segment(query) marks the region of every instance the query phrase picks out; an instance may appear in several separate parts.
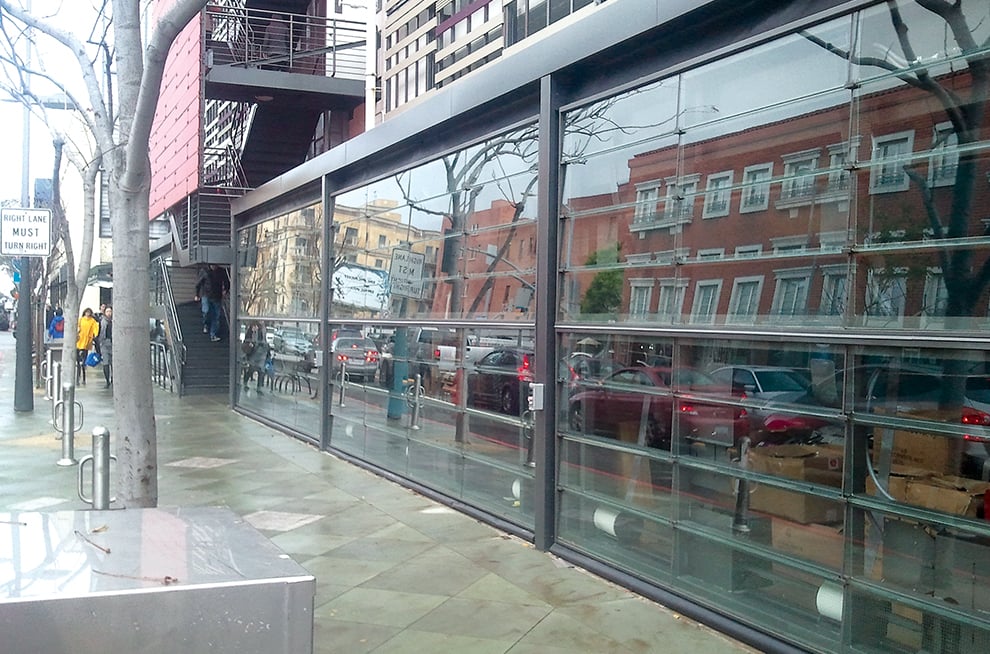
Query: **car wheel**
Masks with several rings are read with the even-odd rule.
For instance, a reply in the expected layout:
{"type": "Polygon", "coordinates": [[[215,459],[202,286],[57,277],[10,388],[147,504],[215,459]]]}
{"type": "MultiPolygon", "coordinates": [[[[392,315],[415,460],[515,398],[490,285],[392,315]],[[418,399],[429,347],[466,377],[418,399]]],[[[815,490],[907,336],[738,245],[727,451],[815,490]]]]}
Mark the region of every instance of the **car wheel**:
{"type": "Polygon", "coordinates": [[[518,415],[518,397],[511,386],[503,386],[499,395],[499,408],[502,413],[513,415],[518,415]]]}
{"type": "Polygon", "coordinates": [[[647,447],[670,450],[670,438],[669,434],[651,414],[648,418],[645,437],[647,447]]]}
{"type": "Polygon", "coordinates": [[[572,430],[580,434],[586,433],[586,429],[585,418],[582,405],[578,402],[571,404],[569,414],[569,423],[572,430]]]}

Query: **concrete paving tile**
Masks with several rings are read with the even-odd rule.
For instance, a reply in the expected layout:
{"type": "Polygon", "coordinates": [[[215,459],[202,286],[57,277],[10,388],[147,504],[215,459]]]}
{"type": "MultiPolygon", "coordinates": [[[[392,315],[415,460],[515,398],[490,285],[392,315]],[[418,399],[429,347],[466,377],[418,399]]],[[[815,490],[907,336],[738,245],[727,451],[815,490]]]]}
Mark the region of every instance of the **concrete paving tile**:
{"type": "Polygon", "coordinates": [[[539,606],[456,597],[448,600],[424,617],[412,625],[414,629],[486,639],[512,641],[520,639],[547,615],[547,610],[539,606]]]}
{"type": "Polygon", "coordinates": [[[245,520],[257,529],[264,530],[286,532],[316,521],[324,517],[320,515],[297,513],[292,513],[266,510],[252,513],[244,516],[245,520]]]}
{"type": "Polygon", "coordinates": [[[430,632],[423,632],[411,629],[405,629],[394,637],[377,648],[373,650],[374,654],[422,654],[426,652],[455,652],[459,654],[503,654],[512,646],[512,642],[506,642],[430,632]]]}
{"type": "Polygon", "coordinates": [[[404,628],[415,622],[446,601],[445,597],[416,593],[364,588],[354,588],[321,606],[321,613],[334,619],[383,625],[404,628]]]}
{"type": "Polygon", "coordinates": [[[361,587],[394,590],[415,588],[419,592],[450,597],[458,594],[487,574],[483,569],[466,562],[460,565],[449,563],[445,564],[434,558],[422,560],[416,557],[392,568],[363,583],[361,587]]]}
{"type": "Polygon", "coordinates": [[[359,558],[363,560],[375,560],[403,562],[430,548],[431,544],[427,542],[384,538],[373,535],[354,539],[329,552],[329,555],[339,558],[359,558]]]}
{"type": "MultiPolygon", "coordinates": [[[[628,654],[628,650],[615,640],[590,628],[571,617],[555,611],[549,614],[518,640],[522,644],[531,644],[537,646],[545,646],[562,647],[572,652],[614,654],[628,654]]],[[[656,642],[653,646],[658,646],[662,643],[656,642]]],[[[687,652],[693,650],[680,650],[687,652]]]]}
{"type": "Polygon", "coordinates": [[[319,580],[324,579],[332,583],[355,587],[395,566],[395,562],[379,561],[367,561],[351,559],[343,559],[327,556],[318,556],[298,562],[319,580]]]}
{"type": "Polygon", "coordinates": [[[372,651],[401,631],[400,628],[388,626],[333,619],[323,615],[321,606],[314,614],[314,654],[365,654],[372,651]]]}
{"type": "Polygon", "coordinates": [[[489,572],[459,593],[458,597],[466,599],[485,600],[491,600],[542,607],[545,611],[549,611],[552,607],[538,597],[497,575],[489,572]]]}

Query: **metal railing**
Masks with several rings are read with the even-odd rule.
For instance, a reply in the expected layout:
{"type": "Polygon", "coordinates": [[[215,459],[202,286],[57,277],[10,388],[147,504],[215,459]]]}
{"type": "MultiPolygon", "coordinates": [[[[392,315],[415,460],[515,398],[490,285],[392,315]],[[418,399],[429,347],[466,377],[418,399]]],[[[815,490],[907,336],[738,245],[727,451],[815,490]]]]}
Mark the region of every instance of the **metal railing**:
{"type": "Polygon", "coordinates": [[[157,260],[157,268],[153,270],[156,283],[152,286],[157,290],[154,302],[165,311],[165,330],[161,337],[150,341],[150,352],[152,367],[153,381],[173,392],[176,385],[181,388],[182,367],[186,358],[186,349],[172,291],[169,267],[163,257],[157,260]]]}
{"type": "Polygon", "coordinates": [[[222,6],[212,6],[206,9],[204,24],[204,34],[208,67],[226,65],[258,68],[347,79],[364,79],[367,52],[366,27],[363,22],[316,16],[222,6]]]}

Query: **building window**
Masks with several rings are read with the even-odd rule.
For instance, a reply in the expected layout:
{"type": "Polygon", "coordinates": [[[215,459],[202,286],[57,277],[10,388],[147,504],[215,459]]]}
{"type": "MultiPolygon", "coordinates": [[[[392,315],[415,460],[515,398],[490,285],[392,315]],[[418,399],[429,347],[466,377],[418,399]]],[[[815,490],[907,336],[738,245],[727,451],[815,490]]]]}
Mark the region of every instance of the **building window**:
{"type": "Polygon", "coordinates": [[[794,316],[801,316],[807,314],[807,304],[811,269],[792,269],[792,270],[775,271],[776,287],[773,300],[772,313],[777,316],[787,317],[794,316]]]}
{"type": "Polygon", "coordinates": [[[687,282],[683,280],[665,279],[658,280],[659,286],[658,308],[657,313],[658,317],[670,319],[672,321],[677,320],[682,313],[685,290],[687,282]]]}
{"type": "Polygon", "coordinates": [[[753,322],[758,313],[760,297],[762,292],[763,276],[735,278],[730,299],[729,316],[736,321],[753,322]]]}
{"type": "Polygon", "coordinates": [[[710,218],[727,216],[729,212],[729,207],[733,177],[733,171],[725,171],[708,176],[706,187],[704,208],[702,218],[710,218]]]}
{"type": "Polygon", "coordinates": [[[773,163],[765,163],[746,167],[743,172],[743,181],[740,212],[744,213],[765,210],[769,207],[769,190],[773,167],[773,163]]]}
{"type": "Polygon", "coordinates": [[[667,190],[664,214],[665,220],[681,223],[689,223],[693,217],[694,200],[697,192],[700,175],[696,174],[679,179],[671,178],[667,180],[667,190]]]}
{"type": "Polygon", "coordinates": [[[648,315],[652,293],[653,279],[634,279],[630,280],[631,288],[629,310],[630,317],[643,318],[648,315]]]}
{"type": "Polygon", "coordinates": [[[351,227],[346,227],[344,237],[344,245],[355,246],[358,244],[358,232],[357,228],[351,227]]]}
{"type": "Polygon", "coordinates": [[[943,317],[947,315],[947,306],[948,296],[941,268],[936,268],[927,269],[925,282],[922,314],[929,317],[943,317]]]}
{"type": "Polygon", "coordinates": [[[724,248],[708,248],[706,249],[698,249],[697,256],[698,260],[716,260],[724,258],[724,248]]]}
{"type": "Polygon", "coordinates": [[[781,202],[809,202],[815,194],[815,176],[818,166],[818,161],[820,153],[818,149],[814,149],[790,154],[784,156],[784,176],[781,191],[781,202]]]}
{"type": "Polygon", "coordinates": [[[827,148],[829,156],[829,169],[827,187],[827,193],[847,193],[850,187],[850,179],[849,162],[856,160],[855,152],[858,146],[858,138],[852,141],[832,145],[827,148]]]}
{"type": "Polygon", "coordinates": [[[387,236],[385,235],[379,235],[378,240],[378,246],[379,248],[383,248],[387,247],[387,236]]]}
{"type": "Polygon", "coordinates": [[[932,187],[950,185],[954,184],[959,160],[958,143],[958,137],[956,132],[952,127],[951,123],[945,122],[935,126],[933,130],[933,140],[929,165],[929,183],[932,187]]]}
{"type": "Polygon", "coordinates": [[[634,222],[652,222],[656,220],[657,214],[657,205],[659,197],[659,182],[650,182],[649,185],[637,185],[636,205],[634,215],[634,222]]]}
{"type": "Polygon", "coordinates": [[[872,193],[882,193],[904,191],[909,188],[909,180],[904,168],[911,163],[914,133],[912,130],[898,133],[874,138],[870,187],[872,193]]]}
{"type": "Polygon", "coordinates": [[[847,275],[844,267],[839,266],[823,269],[823,283],[819,314],[825,316],[841,316],[845,308],[847,292],[847,275]]]}
{"type": "Polygon", "coordinates": [[[691,322],[702,324],[714,324],[722,282],[721,280],[706,280],[697,282],[691,316],[691,322]]]}
{"type": "Polygon", "coordinates": [[[762,245],[745,245],[735,247],[734,256],[737,258],[747,258],[756,257],[762,254],[762,245]]]}
{"type": "Polygon", "coordinates": [[[869,316],[884,317],[900,317],[904,315],[906,292],[906,269],[900,268],[875,268],[868,271],[865,314],[869,316]]]}
{"type": "Polygon", "coordinates": [[[378,269],[380,269],[384,268],[384,263],[383,259],[377,258],[375,260],[374,267],[378,269]]]}

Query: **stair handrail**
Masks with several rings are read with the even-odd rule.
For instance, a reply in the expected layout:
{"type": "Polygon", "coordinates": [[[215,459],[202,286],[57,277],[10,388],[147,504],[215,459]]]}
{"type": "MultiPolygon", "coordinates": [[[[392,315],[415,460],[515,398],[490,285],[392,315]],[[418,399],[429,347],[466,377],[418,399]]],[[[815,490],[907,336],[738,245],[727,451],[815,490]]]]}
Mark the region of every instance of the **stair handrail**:
{"type": "Polygon", "coordinates": [[[166,332],[166,339],[170,342],[170,346],[166,351],[172,362],[171,368],[174,372],[176,385],[182,389],[182,367],[185,363],[187,354],[172,290],[169,267],[164,258],[159,258],[159,262],[162,287],[164,293],[163,304],[166,314],[166,320],[169,328],[166,332]]]}

